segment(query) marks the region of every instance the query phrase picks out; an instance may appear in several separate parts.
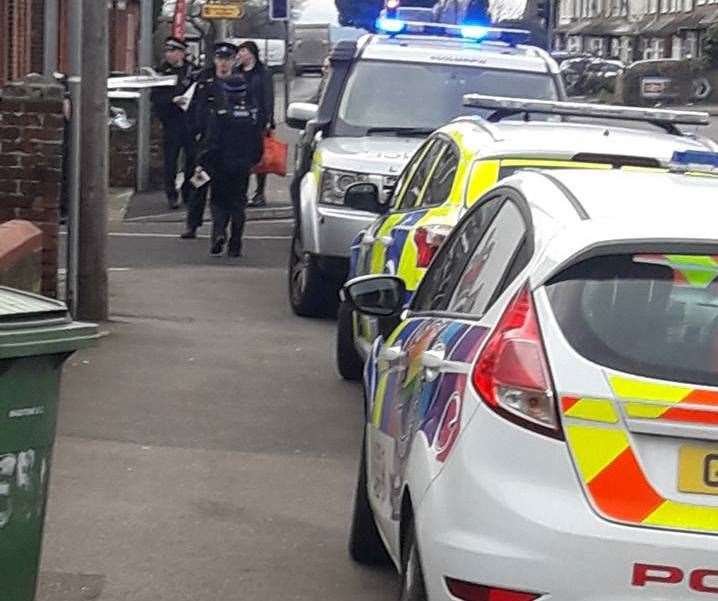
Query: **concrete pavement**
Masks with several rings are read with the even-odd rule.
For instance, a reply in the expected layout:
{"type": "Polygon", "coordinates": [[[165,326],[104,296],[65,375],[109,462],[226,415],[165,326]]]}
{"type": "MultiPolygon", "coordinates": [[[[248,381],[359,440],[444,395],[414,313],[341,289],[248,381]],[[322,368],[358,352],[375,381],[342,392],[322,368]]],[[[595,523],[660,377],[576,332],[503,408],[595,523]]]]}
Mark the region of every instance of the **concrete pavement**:
{"type": "Polygon", "coordinates": [[[39,601],[212,601],[284,599],[386,600],[395,598],[397,579],[391,571],[362,569],[348,560],[346,543],[362,423],[361,390],[338,379],[333,366],[333,322],[294,318],[286,302],[286,261],[290,223],[249,223],[245,258],[234,260],[207,256],[207,240],[183,241],[175,237],[172,224],[112,224],[110,242],[112,320],[101,327],[107,334],[98,348],[73,356],[65,369],[58,437],[52,478],[39,601]]]}

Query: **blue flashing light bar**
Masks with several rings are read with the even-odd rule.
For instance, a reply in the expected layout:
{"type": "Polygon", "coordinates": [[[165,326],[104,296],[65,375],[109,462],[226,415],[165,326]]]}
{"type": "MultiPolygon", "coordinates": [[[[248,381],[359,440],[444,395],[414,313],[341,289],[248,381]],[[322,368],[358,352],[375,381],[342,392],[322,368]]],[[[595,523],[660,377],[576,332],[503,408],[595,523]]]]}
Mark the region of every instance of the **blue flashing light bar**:
{"type": "Polygon", "coordinates": [[[407,26],[406,22],[398,19],[382,16],[380,16],[376,22],[376,28],[378,31],[390,34],[397,34],[402,32],[407,26]]]}
{"type": "Polygon", "coordinates": [[[480,40],[485,39],[489,33],[490,29],[489,27],[480,25],[465,25],[461,27],[461,33],[462,37],[469,39],[480,40]]]}
{"type": "Polygon", "coordinates": [[[524,30],[496,28],[478,24],[470,24],[458,25],[401,19],[389,17],[384,10],[375,23],[377,31],[387,34],[391,36],[405,33],[407,34],[441,36],[464,39],[468,41],[495,41],[502,42],[512,45],[527,43],[530,38],[530,32],[524,30]]]}
{"type": "Polygon", "coordinates": [[[718,153],[716,153],[705,151],[675,151],[671,160],[671,165],[689,168],[692,167],[703,167],[704,169],[707,167],[718,169],[718,153]]]}

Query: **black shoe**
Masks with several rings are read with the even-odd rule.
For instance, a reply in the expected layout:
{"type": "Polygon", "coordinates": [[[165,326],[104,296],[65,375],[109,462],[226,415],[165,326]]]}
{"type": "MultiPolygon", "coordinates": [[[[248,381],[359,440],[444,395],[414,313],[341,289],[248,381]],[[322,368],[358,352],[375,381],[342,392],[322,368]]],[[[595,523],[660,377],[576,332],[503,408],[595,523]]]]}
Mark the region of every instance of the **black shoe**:
{"type": "Polygon", "coordinates": [[[168,203],[168,207],[170,210],[174,210],[178,209],[180,205],[179,206],[178,198],[176,197],[168,197],[167,201],[168,203]]]}
{"type": "Polygon", "coordinates": [[[182,239],[196,239],[197,237],[196,230],[193,228],[189,228],[179,236],[182,239]]]}
{"type": "Polygon", "coordinates": [[[241,246],[237,247],[234,247],[230,246],[228,250],[227,255],[229,257],[237,258],[242,256],[242,250],[241,246]]]}
{"type": "Polygon", "coordinates": [[[267,206],[266,198],[264,193],[258,192],[253,197],[249,203],[249,206],[253,208],[259,208],[267,206]]]}
{"type": "Polygon", "coordinates": [[[218,238],[212,245],[210,251],[210,256],[220,256],[223,251],[225,242],[224,238],[218,238]]]}

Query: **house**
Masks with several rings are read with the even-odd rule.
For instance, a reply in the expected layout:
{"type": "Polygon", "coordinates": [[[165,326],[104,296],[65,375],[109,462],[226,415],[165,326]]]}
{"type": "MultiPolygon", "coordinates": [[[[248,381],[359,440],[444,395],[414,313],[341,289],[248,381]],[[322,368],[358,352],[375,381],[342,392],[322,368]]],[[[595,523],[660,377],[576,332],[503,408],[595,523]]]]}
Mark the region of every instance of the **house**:
{"type": "MultiPolygon", "coordinates": [[[[12,80],[18,79],[31,72],[43,72],[43,60],[44,0],[0,0],[0,85],[12,80]]],[[[110,71],[121,73],[132,73],[136,71],[138,60],[138,50],[140,7],[140,0],[96,0],[107,2],[110,34],[110,71]]],[[[59,0],[60,20],[58,24],[59,50],[58,71],[66,71],[68,63],[68,4],[81,0],[59,0]]]]}
{"type": "Polygon", "coordinates": [[[700,56],[703,38],[710,27],[718,22],[718,0],[558,0],[557,21],[554,43],[555,49],[619,59],[627,63],[643,59],[684,58],[700,56]]]}

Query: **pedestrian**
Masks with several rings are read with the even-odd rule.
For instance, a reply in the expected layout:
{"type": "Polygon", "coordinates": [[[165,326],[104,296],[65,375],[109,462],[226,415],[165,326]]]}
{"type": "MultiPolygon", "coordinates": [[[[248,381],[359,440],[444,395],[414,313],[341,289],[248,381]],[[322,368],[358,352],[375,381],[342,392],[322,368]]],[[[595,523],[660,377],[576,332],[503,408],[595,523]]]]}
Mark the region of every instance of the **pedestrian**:
{"type": "Polygon", "coordinates": [[[192,65],[186,58],[187,46],[184,41],[174,36],[166,37],[164,48],[164,62],[157,68],[157,73],[162,76],[177,76],[176,86],[153,88],[151,96],[154,112],[161,122],[163,134],[164,172],[164,185],[169,209],[176,209],[179,205],[176,184],[179,154],[184,152],[184,168],[185,180],[182,187],[183,199],[187,200],[191,185],[189,181],[194,165],[195,151],[186,113],[179,105],[177,99],[185,93],[192,83],[192,65]]]}
{"type": "Polygon", "coordinates": [[[197,173],[207,172],[211,179],[211,204],[213,221],[210,254],[214,256],[222,255],[226,243],[228,256],[239,257],[242,252],[242,238],[246,217],[247,195],[251,170],[260,160],[262,155],[262,132],[265,126],[261,113],[260,103],[249,81],[240,70],[232,71],[232,65],[238,49],[232,43],[222,42],[215,51],[214,109],[209,111],[207,129],[198,161],[197,173]],[[230,236],[227,244],[227,229],[230,225],[230,236]]]}
{"type": "MultiPolygon", "coordinates": [[[[240,70],[245,76],[259,107],[259,125],[261,130],[267,134],[276,128],[274,117],[274,88],[272,72],[261,62],[258,45],[254,41],[248,40],[239,45],[238,58],[240,70]]],[[[249,202],[249,206],[256,207],[266,206],[266,198],[265,194],[267,174],[256,174],[256,187],[255,192],[249,202]]]]}
{"type": "MultiPolygon", "coordinates": [[[[216,87],[215,83],[219,75],[220,79],[229,76],[234,66],[235,50],[218,44],[212,64],[200,70],[193,73],[193,81],[196,85],[187,113],[188,123],[190,134],[196,147],[200,147],[207,133],[207,128],[210,114],[215,110],[216,87]]],[[[196,239],[198,229],[202,226],[207,200],[211,186],[211,182],[198,188],[192,186],[186,204],[187,213],[186,218],[186,229],[179,237],[183,239],[196,239]]]]}

